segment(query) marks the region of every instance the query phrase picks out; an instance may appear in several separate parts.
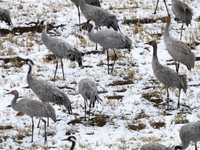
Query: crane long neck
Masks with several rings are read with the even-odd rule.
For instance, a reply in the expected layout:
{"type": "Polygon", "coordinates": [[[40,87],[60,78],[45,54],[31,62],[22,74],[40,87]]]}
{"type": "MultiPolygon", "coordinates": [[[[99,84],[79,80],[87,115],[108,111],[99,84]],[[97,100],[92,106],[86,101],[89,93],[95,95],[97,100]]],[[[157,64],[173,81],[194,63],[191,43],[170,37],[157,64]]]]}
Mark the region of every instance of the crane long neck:
{"type": "Polygon", "coordinates": [[[17,92],[14,96],[14,97],[11,103],[11,106],[14,110],[19,111],[20,111],[17,106],[18,106],[16,102],[19,94],[17,92]]]}
{"type": "Polygon", "coordinates": [[[94,27],[91,23],[90,26],[88,30],[89,33],[93,33],[94,31],[94,29],[93,31],[94,27]]]}
{"type": "Polygon", "coordinates": [[[171,36],[169,34],[169,30],[170,22],[167,21],[167,23],[164,30],[164,38],[171,36]]]}
{"type": "Polygon", "coordinates": [[[158,60],[157,53],[157,44],[154,44],[153,47],[153,58],[154,60],[158,60]]]}
{"type": "Polygon", "coordinates": [[[47,26],[46,24],[43,28],[42,35],[42,40],[44,44],[48,42],[48,39],[49,37],[46,32],[47,28],[47,26]]]}
{"type": "Polygon", "coordinates": [[[95,43],[98,43],[98,39],[99,40],[97,36],[96,37],[96,32],[94,32],[94,25],[92,24],[89,29],[88,32],[89,39],[95,43]]]}
{"type": "Polygon", "coordinates": [[[79,5],[85,5],[86,4],[85,0],[79,0],[79,5]]]}
{"type": "Polygon", "coordinates": [[[75,141],[70,141],[72,142],[72,146],[71,146],[70,150],[74,150],[75,145],[75,141]]]}
{"type": "Polygon", "coordinates": [[[32,74],[32,67],[33,66],[29,65],[29,69],[27,75],[27,81],[29,85],[30,83],[33,79],[32,74]]]}

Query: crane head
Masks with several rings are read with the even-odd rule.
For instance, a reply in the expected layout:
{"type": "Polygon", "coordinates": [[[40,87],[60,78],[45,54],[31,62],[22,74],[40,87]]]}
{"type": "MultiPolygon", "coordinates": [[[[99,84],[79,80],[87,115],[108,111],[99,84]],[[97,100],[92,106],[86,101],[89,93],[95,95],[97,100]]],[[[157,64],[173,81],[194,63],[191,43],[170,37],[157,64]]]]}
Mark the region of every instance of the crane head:
{"type": "Polygon", "coordinates": [[[89,21],[87,22],[89,25],[89,31],[88,29],[89,33],[95,26],[95,22],[91,20],[87,20],[89,21]]]}
{"type": "Polygon", "coordinates": [[[43,27],[47,26],[48,22],[44,20],[42,20],[39,25],[43,27]]]}
{"type": "Polygon", "coordinates": [[[9,94],[14,95],[18,95],[18,91],[16,90],[14,90],[8,93],[5,94],[7,95],[9,94]]]}
{"type": "Polygon", "coordinates": [[[35,65],[34,64],[32,60],[28,59],[25,60],[26,64],[27,64],[31,66],[35,65]]]}
{"type": "Polygon", "coordinates": [[[67,140],[72,142],[76,142],[76,137],[74,136],[69,136],[67,139],[67,140]]]}
{"type": "Polygon", "coordinates": [[[157,44],[155,40],[153,40],[151,41],[144,44],[147,44],[153,46],[157,44]]]}
{"type": "Polygon", "coordinates": [[[167,15],[166,20],[169,25],[171,22],[170,16],[169,18],[167,15]]]}

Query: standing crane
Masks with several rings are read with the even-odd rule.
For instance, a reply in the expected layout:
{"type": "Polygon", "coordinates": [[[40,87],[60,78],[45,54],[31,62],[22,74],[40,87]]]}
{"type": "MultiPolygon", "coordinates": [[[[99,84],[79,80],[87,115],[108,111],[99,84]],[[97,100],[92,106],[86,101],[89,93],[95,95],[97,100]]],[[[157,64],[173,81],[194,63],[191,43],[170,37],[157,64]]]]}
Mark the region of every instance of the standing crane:
{"type": "Polygon", "coordinates": [[[96,101],[100,103],[101,101],[102,103],[102,99],[99,97],[96,84],[95,83],[95,82],[87,78],[85,78],[81,80],[78,83],[78,92],[82,95],[84,99],[85,113],[85,121],[86,119],[86,104],[88,99],[90,101],[89,108],[89,118],[90,120],[90,116],[91,106],[92,104],[94,108],[95,104],[96,101]]]}
{"type": "Polygon", "coordinates": [[[194,68],[194,65],[196,58],[193,52],[192,52],[187,44],[179,40],[172,37],[169,33],[169,29],[170,23],[171,21],[169,17],[167,17],[167,23],[164,30],[164,41],[169,54],[170,54],[175,62],[176,70],[177,74],[179,69],[179,64],[180,62],[185,65],[189,69],[187,70],[191,70],[191,68],[194,68]]]}
{"type": "MultiPolygon", "coordinates": [[[[164,84],[165,87],[167,91],[167,103],[169,99],[169,93],[168,88],[171,87],[175,87],[179,89],[179,94],[177,108],[181,107],[180,106],[179,101],[180,101],[180,97],[181,89],[186,93],[187,87],[186,75],[180,75],[170,68],[164,66],[159,63],[157,55],[157,45],[156,41],[150,41],[149,43],[145,43],[153,46],[153,52],[152,67],[154,74],[159,81],[164,84]]],[[[167,110],[169,105],[169,103],[167,106],[167,110]]]]}
{"type": "MultiPolygon", "coordinates": [[[[87,4],[99,7],[101,7],[99,0],[86,0],[86,2],[87,4]]],[[[75,5],[77,7],[79,20],[79,26],[80,24],[80,12],[79,8],[80,4],[79,6],[79,0],[71,0],[75,5]]]]}
{"type": "Polygon", "coordinates": [[[80,67],[82,66],[82,62],[81,53],[75,48],[74,48],[68,43],[61,39],[54,37],[50,37],[46,32],[47,26],[47,22],[45,21],[41,21],[41,26],[43,26],[42,36],[42,40],[45,45],[56,57],[56,67],[54,75],[54,81],[55,79],[55,78],[58,66],[58,62],[59,58],[61,60],[61,64],[63,76],[63,81],[64,79],[64,72],[62,58],[67,58],[71,60],[72,61],[77,61],[80,67]]]}
{"type": "MultiPolygon", "coordinates": [[[[191,24],[192,17],[193,15],[193,11],[187,4],[180,0],[171,0],[172,2],[172,8],[171,8],[173,13],[175,16],[176,17],[181,20],[182,24],[181,30],[180,41],[182,37],[183,24],[186,23],[187,27],[190,23],[191,24]]],[[[165,4],[167,11],[169,17],[170,17],[168,9],[167,10],[166,0],[163,0],[165,4]]],[[[154,14],[156,14],[157,7],[159,0],[157,0],[156,8],[155,9],[154,14]]]]}
{"type": "Polygon", "coordinates": [[[25,114],[31,117],[32,121],[32,137],[31,142],[33,142],[33,140],[34,124],[33,117],[37,117],[41,118],[44,123],[45,134],[45,138],[44,142],[46,143],[47,142],[46,125],[46,121],[41,117],[50,117],[55,123],[56,121],[56,116],[55,111],[52,106],[43,103],[39,101],[26,98],[19,100],[21,101],[16,102],[19,95],[18,91],[16,90],[14,90],[6,94],[10,94],[14,95],[14,97],[12,101],[11,106],[14,110],[23,112],[25,114]]]}
{"type": "MultiPolygon", "coordinates": [[[[118,21],[115,15],[111,14],[106,10],[100,7],[94,6],[87,4],[85,0],[79,0],[79,3],[81,11],[87,20],[88,21],[92,20],[93,22],[94,20],[96,27],[97,25],[97,31],[99,27],[99,30],[101,26],[106,26],[108,28],[112,27],[115,31],[118,31],[118,29],[121,33],[118,23],[118,21]]],[[[97,42],[96,44],[96,51],[97,49],[97,42]]]]}
{"type": "Polygon", "coordinates": [[[46,81],[41,80],[37,80],[32,77],[32,68],[34,64],[32,60],[28,59],[26,59],[26,64],[30,65],[29,66],[29,69],[27,75],[27,80],[28,84],[31,89],[37,96],[41,101],[45,103],[50,103],[48,102],[54,103],[60,105],[64,105],[68,111],[69,114],[73,113],[72,112],[71,104],[69,99],[67,95],[57,87],[54,85],[46,81]]]}
{"type": "Polygon", "coordinates": [[[94,6],[87,4],[85,0],[79,0],[79,3],[81,11],[87,20],[87,21],[91,20],[95,22],[95,26],[96,24],[97,28],[100,28],[102,26],[106,26],[108,28],[112,27],[112,28],[117,31],[119,30],[120,32],[119,24],[118,26],[118,21],[115,15],[111,14],[106,10],[100,7],[94,6]]]}
{"type": "Polygon", "coordinates": [[[0,8],[0,19],[1,21],[5,21],[8,25],[12,25],[12,23],[9,11],[5,9],[0,8]]]}
{"type": "Polygon", "coordinates": [[[187,4],[180,0],[172,0],[172,11],[177,18],[181,20],[182,24],[181,30],[180,41],[182,37],[182,32],[184,23],[188,26],[190,24],[191,24],[192,17],[193,15],[193,11],[187,4]]]}
{"type": "MultiPolygon", "coordinates": [[[[163,0],[164,3],[167,11],[168,16],[170,17],[170,15],[167,7],[166,0],[163,0]]],[[[156,6],[155,10],[153,14],[156,14],[156,12],[159,0],[157,0],[156,6]]]]}
{"type": "Polygon", "coordinates": [[[173,150],[173,148],[167,147],[161,144],[157,143],[146,143],[148,144],[144,144],[141,148],[140,150],[173,150]]]}
{"type": "Polygon", "coordinates": [[[130,38],[116,31],[108,29],[104,29],[94,32],[94,26],[95,26],[93,21],[88,21],[88,27],[89,25],[88,33],[89,39],[95,43],[99,43],[103,48],[107,50],[107,57],[108,73],[109,75],[109,57],[108,48],[113,49],[115,56],[114,62],[111,70],[111,74],[113,71],[115,62],[117,58],[117,56],[114,49],[128,49],[130,53],[130,51],[132,47],[132,42],[130,38]]]}
{"type": "Polygon", "coordinates": [[[197,142],[200,141],[200,121],[195,122],[189,123],[181,127],[180,132],[179,130],[179,135],[182,142],[182,143],[181,147],[180,145],[173,147],[176,149],[174,150],[181,149],[186,149],[189,145],[191,140],[192,141],[193,141],[195,145],[195,150],[199,150],[197,148],[197,142]]]}

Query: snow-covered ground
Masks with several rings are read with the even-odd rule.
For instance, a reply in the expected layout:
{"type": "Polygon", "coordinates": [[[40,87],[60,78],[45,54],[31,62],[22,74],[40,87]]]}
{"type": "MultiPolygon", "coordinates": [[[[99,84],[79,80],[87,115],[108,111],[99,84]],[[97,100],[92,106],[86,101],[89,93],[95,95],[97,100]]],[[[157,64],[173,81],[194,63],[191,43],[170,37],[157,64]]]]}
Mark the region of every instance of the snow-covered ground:
{"type": "MultiPolygon", "coordinates": [[[[157,14],[153,14],[156,2],[156,0],[101,0],[101,6],[117,16],[120,28],[123,33],[131,38],[134,47],[130,53],[126,50],[117,50],[118,57],[113,74],[107,74],[107,68],[106,53],[88,53],[83,56],[83,68],[80,68],[76,62],[72,62],[67,59],[63,59],[66,80],[62,80],[62,70],[59,62],[56,82],[51,81],[54,76],[55,62],[46,60],[47,55],[51,53],[41,41],[41,33],[34,31],[16,35],[9,34],[0,36],[0,58],[9,58],[17,56],[24,58],[29,58],[33,60],[35,64],[33,71],[34,78],[45,80],[50,82],[61,88],[69,97],[72,104],[73,114],[69,115],[63,106],[52,105],[56,109],[57,118],[62,120],[55,123],[50,119],[50,127],[47,128],[48,136],[48,142],[44,146],[44,129],[43,124],[36,128],[38,119],[35,118],[34,143],[31,143],[31,119],[28,115],[18,116],[16,111],[9,107],[13,98],[13,95],[5,95],[12,90],[18,90],[21,98],[25,97],[34,99],[38,99],[28,86],[26,79],[28,68],[27,64],[19,67],[18,62],[6,63],[0,59],[0,122],[1,126],[12,126],[12,129],[0,130],[0,149],[70,149],[71,143],[67,141],[61,141],[70,135],[74,135],[77,139],[77,143],[75,149],[102,150],[110,149],[114,150],[123,149],[127,149],[137,150],[144,144],[148,142],[157,142],[169,146],[182,144],[179,137],[179,130],[185,123],[199,120],[200,115],[199,111],[200,101],[200,79],[199,62],[195,61],[195,68],[190,71],[183,65],[180,66],[180,74],[187,74],[188,88],[187,93],[181,93],[180,109],[177,110],[178,89],[170,89],[170,110],[166,110],[166,92],[164,87],[155,77],[151,68],[151,64],[153,49],[149,45],[143,44],[151,40],[156,39],[158,44],[158,56],[161,64],[166,65],[175,70],[175,65],[170,65],[173,61],[166,61],[171,59],[165,47],[162,34],[166,23],[158,18],[164,18],[167,14],[163,1],[159,2],[157,14]],[[76,87],[79,80],[86,77],[94,80],[98,86],[99,95],[103,100],[102,104],[97,104],[95,108],[92,108],[92,120],[88,121],[84,121],[84,104],[83,97],[76,92],[76,87]],[[125,21],[136,19],[142,20],[146,18],[157,20],[155,23],[144,23],[126,24],[125,21]],[[125,81],[129,83],[118,85],[118,81],[125,81]],[[159,103],[155,101],[161,100],[159,103]]],[[[66,41],[83,53],[95,51],[95,44],[89,40],[85,30],[79,31],[79,27],[75,26],[78,22],[77,7],[69,0],[2,0],[1,7],[9,10],[11,15],[14,27],[26,27],[31,26],[30,22],[39,22],[44,19],[56,26],[63,24],[64,26],[48,31],[51,36],[56,36],[66,41]]],[[[199,41],[200,37],[200,25],[199,21],[200,11],[199,7],[200,0],[185,1],[194,10],[194,16],[190,27],[184,27],[183,36],[183,41],[192,44],[199,41]]],[[[176,38],[180,38],[180,33],[181,23],[174,20],[174,16],[171,11],[171,1],[167,1],[172,20],[170,33],[176,38]]],[[[192,50],[198,58],[200,46],[193,46],[192,50]]],[[[1,21],[0,28],[12,30],[13,29],[1,21]]],[[[87,21],[81,13],[81,22],[87,21]]],[[[194,149],[193,143],[187,149],[194,149]]],[[[98,50],[102,52],[102,47],[98,46],[98,50]]],[[[109,55],[113,55],[112,50],[109,55]]]]}

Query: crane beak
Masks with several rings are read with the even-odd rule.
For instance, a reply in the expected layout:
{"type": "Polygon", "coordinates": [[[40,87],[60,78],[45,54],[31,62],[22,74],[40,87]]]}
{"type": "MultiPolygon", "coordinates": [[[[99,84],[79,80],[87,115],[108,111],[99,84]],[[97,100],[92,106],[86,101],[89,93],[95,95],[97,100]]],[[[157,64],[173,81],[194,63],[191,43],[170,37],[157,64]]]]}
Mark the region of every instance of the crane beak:
{"type": "Polygon", "coordinates": [[[8,92],[10,93],[6,93],[6,95],[12,94],[12,92],[8,92]]]}

